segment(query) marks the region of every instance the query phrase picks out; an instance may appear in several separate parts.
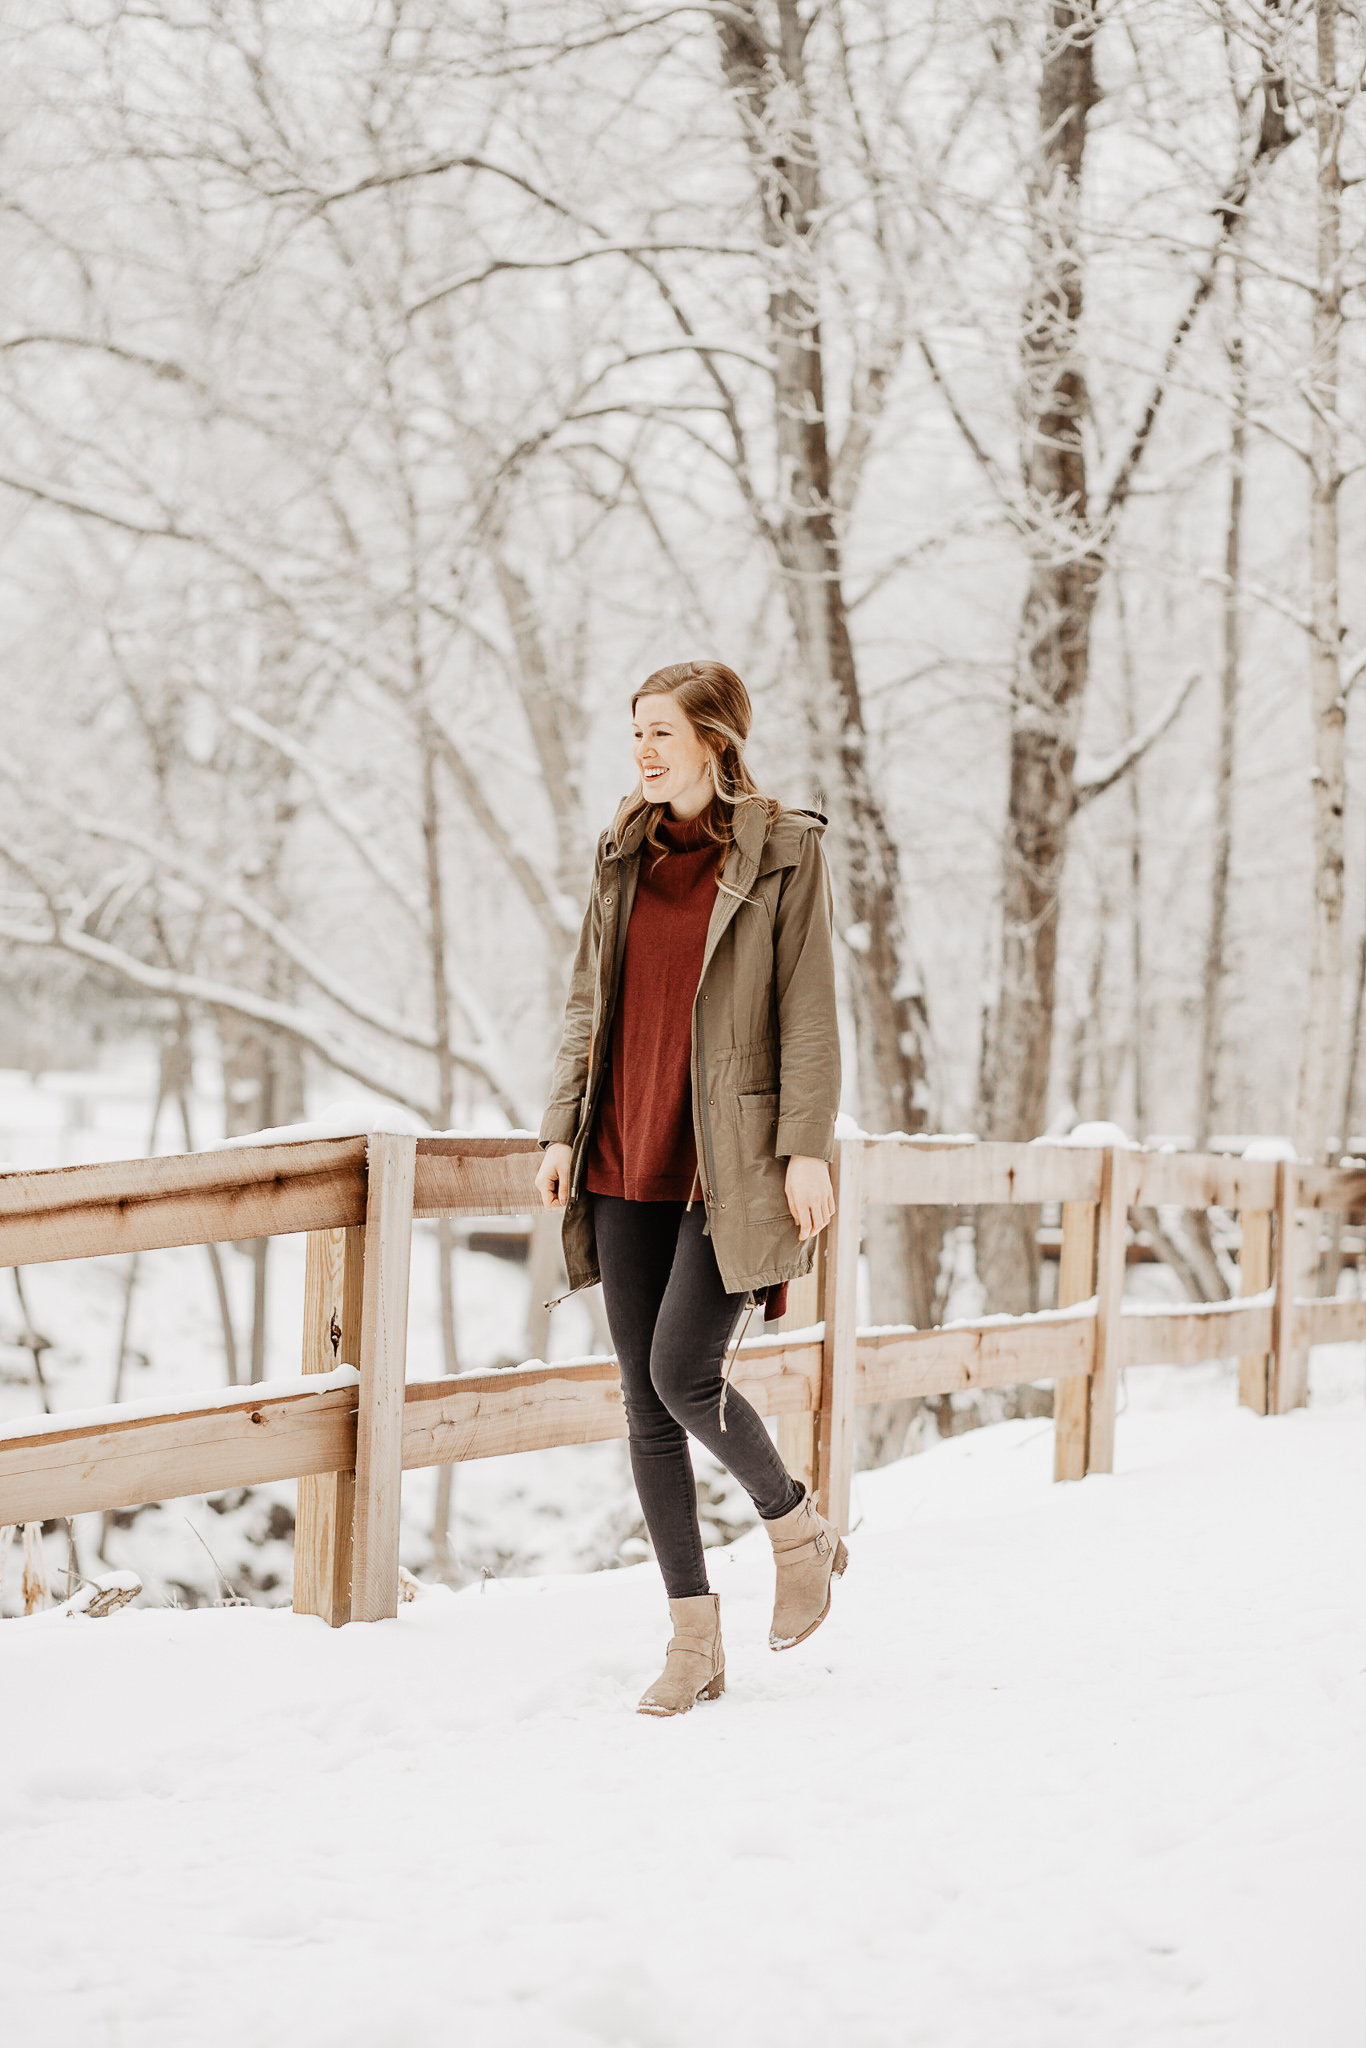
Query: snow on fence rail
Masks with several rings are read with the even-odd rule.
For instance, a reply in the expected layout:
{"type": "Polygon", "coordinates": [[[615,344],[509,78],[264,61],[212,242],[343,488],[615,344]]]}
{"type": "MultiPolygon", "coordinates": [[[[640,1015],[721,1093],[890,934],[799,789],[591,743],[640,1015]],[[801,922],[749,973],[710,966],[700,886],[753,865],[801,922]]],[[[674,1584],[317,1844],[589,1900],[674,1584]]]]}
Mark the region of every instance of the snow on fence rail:
{"type": "MultiPolygon", "coordinates": [[[[744,1342],[732,1377],[761,1413],[777,1418],[781,1451],[841,1527],[847,1526],[855,1409],[863,1403],[1044,1380],[1055,1382],[1056,1479],[1112,1469],[1116,1391],[1122,1367],[1240,1356],[1240,1400],[1265,1415],[1303,1404],[1310,1344],[1366,1336],[1366,1301],[1319,1301],[1297,1295],[1294,1267],[1305,1256],[1299,1210],[1366,1210],[1366,1171],[1137,1150],[857,1137],[836,1143],[836,1214],[778,1332],[744,1342]],[[857,1267],[864,1201],[945,1205],[1062,1202],[1059,1309],[1025,1317],[991,1316],[930,1329],[855,1327],[857,1267]],[[1218,1206],[1241,1212],[1241,1299],[1226,1303],[1122,1308],[1127,1213],[1132,1205],[1218,1206]]],[[[539,1206],[533,1183],[541,1152],[531,1138],[429,1137],[376,1132],[0,1176],[0,1263],[13,1265],[306,1231],[303,1377],[148,1411],[145,1404],[11,1425],[0,1431],[0,1527],[287,1478],[299,1478],[294,1608],[337,1623],[390,1616],[397,1611],[400,1478],[403,1470],[625,1435],[615,1361],[606,1357],[406,1382],[405,1359],[411,1227],[414,1216],[523,1214],[539,1206]]]]}

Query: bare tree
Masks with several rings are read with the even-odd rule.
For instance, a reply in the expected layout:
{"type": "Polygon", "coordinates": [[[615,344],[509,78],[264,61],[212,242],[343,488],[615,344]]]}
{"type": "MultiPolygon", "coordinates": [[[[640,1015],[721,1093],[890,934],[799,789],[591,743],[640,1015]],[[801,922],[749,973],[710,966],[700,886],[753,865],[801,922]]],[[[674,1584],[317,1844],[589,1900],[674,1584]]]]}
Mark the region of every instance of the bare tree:
{"type": "MultiPolygon", "coordinates": [[[[754,511],[779,566],[803,679],[817,775],[832,808],[840,923],[846,941],[857,1031],[861,1112],[871,1129],[915,1131],[925,1128],[928,1099],[925,998],[910,968],[903,923],[899,856],[868,761],[867,734],[845,595],[841,524],[834,479],[869,433],[880,400],[870,380],[852,404],[845,448],[832,455],[822,340],[819,235],[823,208],[818,147],[806,66],[806,46],[815,20],[792,0],[777,0],[773,40],[764,33],[756,6],[743,0],[716,21],[726,80],[743,120],[766,246],[773,256],[767,327],[773,359],[773,427],[778,473],[776,521],[754,511]]],[[[943,1219],[894,1210],[881,1224],[876,1258],[879,1316],[927,1324],[934,1320],[943,1219]]]]}
{"type": "Polygon", "coordinates": [[[1346,708],[1340,675],[1339,500],[1344,474],[1339,399],[1341,335],[1343,317],[1341,149],[1344,105],[1338,74],[1338,0],[1315,0],[1314,132],[1316,151],[1316,278],[1311,297],[1312,354],[1306,397],[1309,412],[1310,526],[1310,658],[1314,751],[1313,773],[1314,877],[1307,1004],[1295,1121],[1296,1148],[1306,1157],[1326,1159],[1336,1102],[1342,987],[1346,708]]]}
{"type": "MultiPolygon", "coordinates": [[[[980,1118],[988,1136],[1030,1139],[1044,1130],[1053,1036],[1059,913],[1069,825],[1079,806],[1112,785],[1146,750],[1138,742],[1105,775],[1078,776],[1078,730],[1091,664],[1091,627],[1117,524],[1129,500],[1182,353],[1215,281],[1220,254],[1247,200],[1255,168],[1266,153],[1260,133],[1241,148],[1235,172],[1213,209],[1215,234],[1167,341],[1141,410],[1097,506],[1093,505],[1086,441],[1090,405],[1083,360],[1084,251],[1081,210],[1088,116],[1100,97],[1095,66],[1100,19],[1090,0],[1052,0],[1046,14],[1039,78],[1037,139],[1029,176],[1029,276],[1022,327],[1019,397],[1023,449],[1021,487],[1017,492],[969,422],[927,340],[919,339],[923,357],[975,457],[1006,504],[1026,547],[1029,565],[1011,722],[1009,782],[1003,847],[1000,981],[983,1044],[980,1118]]],[[[978,1259],[995,1305],[1019,1312],[1037,1299],[1034,1217],[1022,1209],[983,1214],[978,1259]]]]}

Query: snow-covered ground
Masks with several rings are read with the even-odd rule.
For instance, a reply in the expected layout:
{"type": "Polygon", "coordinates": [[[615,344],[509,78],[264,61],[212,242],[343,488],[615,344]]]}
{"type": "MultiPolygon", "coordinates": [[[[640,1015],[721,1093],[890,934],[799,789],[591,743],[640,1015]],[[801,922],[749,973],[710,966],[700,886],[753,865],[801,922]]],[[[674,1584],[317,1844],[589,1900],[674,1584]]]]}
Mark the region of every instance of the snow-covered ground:
{"type": "Polygon", "coordinates": [[[638,1718],[632,1708],[663,1650],[664,1608],[654,1567],[425,1591],[391,1623],[341,1630],[266,1609],[128,1610],[102,1623],[49,1617],[3,1625],[5,2037],[55,2048],[597,2048],[777,2048],[818,2039],[842,2048],[1359,2048],[1366,2017],[1360,1934],[1366,1912],[1366,1663],[1361,1586],[1366,1425],[1358,1377],[1354,1395],[1269,1423],[1220,1403],[1125,1413],[1115,1478],[1051,1485],[1051,1425],[1028,1421],[981,1430],[858,1480],[851,1563],[828,1625],[804,1647],[776,1658],[764,1646],[772,1568],[758,1531],[712,1556],[728,1645],[728,1694],[679,1721],[638,1718]]]}
{"type": "MultiPolygon", "coordinates": [[[[105,1404],[113,1398],[126,1305],[127,1347],[118,1389],[122,1400],[175,1402],[226,1384],[223,1339],[212,1272],[202,1246],[25,1268],[22,1281],[28,1317],[54,1347],[42,1355],[51,1407],[60,1413],[105,1404]]],[[[639,1521],[623,1445],[477,1463],[456,1477],[451,1528],[457,1566],[468,1573],[589,1569],[640,1550],[639,1521]]],[[[214,1559],[239,1591],[266,1606],[289,1603],[295,1486],[291,1483],[165,1503],[138,1513],[78,1518],[77,1541],[83,1569],[133,1568],[146,1584],[145,1604],[197,1604],[218,1596],[214,1559]]],[[[155,1062],[122,1047],[104,1069],[39,1076],[0,1069],[0,1163],[43,1168],[135,1156],[146,1149],[155,1092],[155,1062]]],[[[462,1247],[456,1256],[456,1326],[461,1365],[484,1369],[524,1358],[530,1278],[527,1266],[462,1247]]],[[[266,1376],[286,1378],[300,1371],[304,1238],[295,1235],[271,1242],[266,1376]]],[[[429,1378],[442,1372],[435,1224],[415,1225],[409,1324],[409,1377],[429,1378]]],[[[18,1341],[24,1320],[9,1273],[0,1272],[0,1424],[42,1412],[30,1354],[18,1341]]],[[[410,1474],[404,1484],[403,1561],[419,1572],[430,1566],[435,1473],[410,1474]]],[[[555,1360],[598,1349],[591,1316],[581,1297],[554,1311],[548,1350],[555,1360]]],[[[253,1273],[249,1258],[227,1244],[220,1249],[245,1371],[251,1321],[253,1273]]],[[[719,1468],[699,1459],[714,1516],[707,1534],[723,1535],[753,1519],[748,1503],[719,1468]]],[[[220,1140],[224,1121],[212,1061],[204,1059],[192,1105],[192,1128],[199,1144],[220,1140]]],[[[13,1548],[0,1590],[0,1613],[20,1612],[21,1553],[13,1548]]],[[[66,1555],[65,1531],[53,1530],[46,1541],[48,1570],[58,1584],[66,1555]]],[[[183,1133],[169,1106],[158,1121],[158,1149],[175,1149],[183,1133]]]]}

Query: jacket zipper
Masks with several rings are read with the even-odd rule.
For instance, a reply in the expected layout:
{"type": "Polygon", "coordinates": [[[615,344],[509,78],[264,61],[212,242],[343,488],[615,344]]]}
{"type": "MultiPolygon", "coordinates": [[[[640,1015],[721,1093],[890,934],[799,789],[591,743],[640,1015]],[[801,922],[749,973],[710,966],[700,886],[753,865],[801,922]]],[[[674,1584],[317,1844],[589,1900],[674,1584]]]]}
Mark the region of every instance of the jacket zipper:
{"type": "MultiPolygon", "coordinates": [[[[574,1167],[569,1196],[570,1202],[578,1198],[587,1150],[587,1135],[590,1131],[598,1092],[610,1045],[610,1036],[605,1034],[603,1062],[595,1085],[592,1073],[592,1059],[595,1046],[599,1041],[595,1027],[590,1034],[588,1083],[585,1098],[585,1111],[581,1126],[579,1155],[574,1167]]],[[[622,891],[620,869],[614,885],[617,898],[617,921],[613,936],[613,955],[609,978],[609,989],[603,1011],[604,1021],[611,1010],[616,990],[622,928],[620,906],[622,891]]],[[[562,1295],[557,1300],[567,1299],[569,1295],[562,1295]]]]}
{"type": "Polygon", "coordinates": [[[703,1185],[704,1204],[708,1207],[714,1206],[716,1182],[710,1123],[707,1111],[705,1047],[701,1005],[703,998],[699,989],[695,1002],[697,1049],[697,1099],[707,1170],[706,1179],[703,1185]]]}

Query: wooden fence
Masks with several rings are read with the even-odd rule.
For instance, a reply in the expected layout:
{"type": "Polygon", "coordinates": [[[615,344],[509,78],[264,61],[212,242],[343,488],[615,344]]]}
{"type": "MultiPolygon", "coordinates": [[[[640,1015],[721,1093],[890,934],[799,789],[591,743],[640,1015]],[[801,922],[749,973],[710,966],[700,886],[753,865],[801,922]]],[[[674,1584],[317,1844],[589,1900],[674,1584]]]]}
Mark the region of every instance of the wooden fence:
{"type": "MultiPolygon", "coordinates": [[[[1303,1404],[1310,1344],[1366,1336],[1366,1301],[1302,1298],[1294,1274],[1318,1240],[1305,1212],[1366,1210],[1366,1173],[1211,1156],[1073,1147],[863,1138],[839,1140],[835,1159],[836,1209],[812,1276],[795,1284],[782,1325],[743,1344],[732,1379],[762,1414],[777,1418],[780,1449],[839,1526],[847,1528],[855,1414],[859,1404],[1044,1380],[1055,1382],[1056,1479],[1112,1470],[1117,1383],[1123,1367],[1239,1356],[1240,1400],[1265,1415],[1303,1404]],[[1062,1203],[1059,1307],[1027,1318],[986,1317],[930,1329],[856,1327],[861,1213],[866,1202],[931,1204],[1062,1203]],[[1214,1206],[1241,1214],[1241,1298],[1222,1304],[1122,1305],[1128,1209],[1140,1205],[1214,1206]]],[[[294,1608],[336,1624],[394,1615],[399,1585],[399,1495],[403,1470],[625,1435],[615,1361],[604,1358],[405,1381],[407,1302],[412,1218],[525,1213],[539,1206],[533,1183],[540,1152],[530,1139],[424,1138],[380,1133],[0,1176],[0,1266],[307,1232],[302,1378],[165,1409],[21,1422],[0,1430],[0,1527],[287,1478],[299,1478],[294,1608]]]]}

